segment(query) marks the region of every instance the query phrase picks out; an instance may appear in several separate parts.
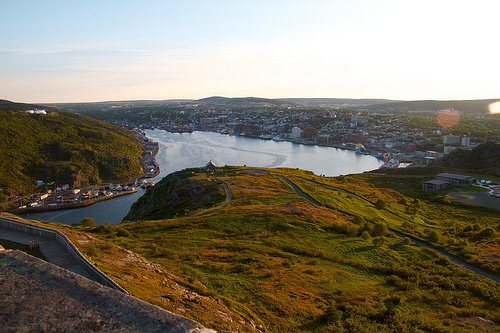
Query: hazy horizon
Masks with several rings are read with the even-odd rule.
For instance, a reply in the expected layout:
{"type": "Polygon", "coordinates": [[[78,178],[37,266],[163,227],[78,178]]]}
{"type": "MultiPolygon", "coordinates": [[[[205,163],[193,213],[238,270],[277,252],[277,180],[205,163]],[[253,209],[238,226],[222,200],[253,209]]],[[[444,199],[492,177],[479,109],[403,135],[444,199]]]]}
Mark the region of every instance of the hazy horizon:
{"type": "Polygon", "coordinates": [[[214,96],[237,97],[255,96],[265,98],[334,98],[412,100],[470,100],[494,98],[500,90],[496,37],[496,19],[500,3],[492,0],[481,0],[469,3],[446,0],[399,1],[395,0],[258,0],[244,3],[237,1],[170,1],[148,0],[141,2],[101,1],[73,2],[49,0],[45,1],[8,2],[2,5],[3,19],[0,23],[0,98],[24,103],[68,103],[137,100],[199,99],[214,96]]]}

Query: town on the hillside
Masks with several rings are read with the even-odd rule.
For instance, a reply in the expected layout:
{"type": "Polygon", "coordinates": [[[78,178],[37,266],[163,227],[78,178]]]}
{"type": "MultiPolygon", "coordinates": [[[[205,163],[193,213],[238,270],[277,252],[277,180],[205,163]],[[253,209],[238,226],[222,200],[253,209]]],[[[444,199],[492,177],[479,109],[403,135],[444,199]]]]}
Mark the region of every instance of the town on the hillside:
{"type": "Polygon", "coordinates": [[[368,109],[367,107],[344,104],[314,106],[283,103],[278,106],[264,102],[252,102],[233,105],[224,100],[216,103],[169,101],[164,104],[141,104],[119,103],[103,105],[98,111],[90,115],[126,128],[147,129],[161,129],[172,132],[213,131],[223,134],[243,136],[267,140],[286,141],[309,145],[319,145],[354,150],[361,154],[370,154],[386,161],[387,166],[396,166],[400,163],[419,165],[425,165],[430,161],[441,157],[458,148],[471,149],[480,144],[487,142],[498,142],[500,138],[500,116],[481,113],[463,113],[453,109],[435,110],[368,109]]]}

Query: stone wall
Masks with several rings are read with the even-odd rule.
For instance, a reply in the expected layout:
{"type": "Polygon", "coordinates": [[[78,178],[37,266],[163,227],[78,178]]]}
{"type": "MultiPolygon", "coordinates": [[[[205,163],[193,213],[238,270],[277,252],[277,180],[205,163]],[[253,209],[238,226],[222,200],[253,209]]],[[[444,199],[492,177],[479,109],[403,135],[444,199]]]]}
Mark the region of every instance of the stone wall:
{"type": "Polygon", "coordinates": [[[0,218],[0,227],[18,231],[46,238],[55,240],[64,246],[75,259],[93,278],[101,284],[128,294],[128,292],[116,283],[86,259],[83,255],[65,235],[59,231],[44,227],[5,218],[0,218]]]}

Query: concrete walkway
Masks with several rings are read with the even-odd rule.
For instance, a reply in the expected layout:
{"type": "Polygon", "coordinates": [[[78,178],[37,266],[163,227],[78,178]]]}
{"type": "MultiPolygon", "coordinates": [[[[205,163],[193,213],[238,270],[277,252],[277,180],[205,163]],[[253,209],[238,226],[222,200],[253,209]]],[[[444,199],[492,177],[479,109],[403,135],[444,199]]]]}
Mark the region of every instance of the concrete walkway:
{"type": "Polygon", "coordinates": [[[40,250],[47,260],[51,263],[67,270],[85,277],[92,280],[96,280],[82,267],[81,267],[74,257],[68,252],[64,246],[55,240],[31,234],[0,227],[0,239],[22,244],[29,245],[29,241],[39,241],[40,250]]]}

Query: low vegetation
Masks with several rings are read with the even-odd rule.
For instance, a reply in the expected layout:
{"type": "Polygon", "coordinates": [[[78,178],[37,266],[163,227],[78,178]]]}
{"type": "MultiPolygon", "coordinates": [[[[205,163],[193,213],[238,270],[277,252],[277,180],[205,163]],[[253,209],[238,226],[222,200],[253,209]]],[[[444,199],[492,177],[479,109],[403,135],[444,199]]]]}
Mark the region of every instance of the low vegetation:
{"type": "Polygon", "coordinates": [[[251,332],[475,332],[480,328],[495,330],[500,322],[500,289],[498,283],[458,266],[433,250],[417,246],[410,238],[419,239],[456,255],[499,276],[499,249],[498,211],[447,202],[439,197],[414,197],[383,185],[398,184],[408,177],[415,185],[424,180],[413,176],[370,173],[341,177],[329,178],[294,169],[250,169],[227,167],[213,174],[202,173],[197,169],[188,170],[180,175],[167,177],[141,200],[149,205],[144,211],[137,204],[130,216],[136,216],[136,220],[115,225],[65,227],[66,233],[80,233],[75,242],[92,261],[136,296],[170,310],[190,317],[209,327],[219,330],[238,329],[251,332]],[[218,181],[227,183],[233,198],[229,205],[197,215],[192,214],[225,202],[224,188],[218,181]],[[286,177],[321,205],[313,205],[276,174],[286,177]],[[182,210],[169,211],[168,198],[176,197],[182,210]],[[212,198],[202,207],[196,204],[196,193],[212,198]],[[409,237],[396,237],[391,230],[399,231],[409,237]],[[124,260],[134,256],[144,261],[124,260]]]}

